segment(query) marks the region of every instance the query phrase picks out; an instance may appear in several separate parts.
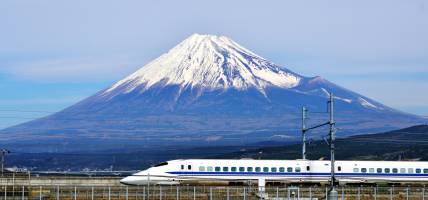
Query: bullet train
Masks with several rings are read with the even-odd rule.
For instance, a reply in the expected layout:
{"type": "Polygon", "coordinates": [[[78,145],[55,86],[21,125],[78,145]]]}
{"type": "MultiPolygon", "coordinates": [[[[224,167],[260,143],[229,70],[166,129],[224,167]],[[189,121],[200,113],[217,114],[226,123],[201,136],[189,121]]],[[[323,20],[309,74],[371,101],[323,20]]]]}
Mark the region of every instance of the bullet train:
{"type": "MultiPolygon", "coordinates": [[[[313,183],[328,182],[330,178],[330,174],[331,170],[330,161],[316,160],[258,160],[244,159],[238,160],[216,159],[184,159],[182,160],[174,160],[162,163],[124,178],[119,182],[129,185],[144,185],[148,184],[169,185],[178,184],[188,181],[221,181],[236,182],[257,181],[259,187],[264,187],[266,182],[284,182],[313,183]]],[[[336,180],[340,183],[371,183],[386,182],[390,183],[399,182],[428,182],[428,162],[410,161],[339,161],[335,161],[335,174],[336,180]]]]}

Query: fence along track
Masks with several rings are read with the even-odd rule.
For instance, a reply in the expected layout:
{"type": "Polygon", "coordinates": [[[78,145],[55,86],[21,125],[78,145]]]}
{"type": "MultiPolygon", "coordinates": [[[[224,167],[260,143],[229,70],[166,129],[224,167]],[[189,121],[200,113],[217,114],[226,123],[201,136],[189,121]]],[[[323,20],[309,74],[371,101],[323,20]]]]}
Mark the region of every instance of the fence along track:
{"type": "MultiPolygon", "coordinates": [[[[100,200],[221,200],[248,200],[259,199],[257,187],[241,186],[92,186],[52,186],[18,185],[12,186],[8,185],[4,185],[0,187],[0,200],[91,200],[95,199],[100,200]]],[[[339,199],[348,200],[427,200],[425,187],[390,187],[345,186],[338,187],[339,199]]],[[[269,199],[275,199],[280,200],[287,199],[298,199],[303,200],[314,199],[325,199],[327,187],[291,187],[266,187],[266,193],[269,199]]]]}

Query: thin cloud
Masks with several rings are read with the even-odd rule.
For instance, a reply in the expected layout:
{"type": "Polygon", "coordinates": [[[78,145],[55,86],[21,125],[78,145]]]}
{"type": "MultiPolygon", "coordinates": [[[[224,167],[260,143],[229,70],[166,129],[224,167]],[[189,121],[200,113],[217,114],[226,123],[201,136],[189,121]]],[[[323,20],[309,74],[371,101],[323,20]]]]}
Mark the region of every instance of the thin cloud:
{"type": "Polygon", "coordinates": [[[53,59],[35,60],[31,61],[10,63],[0,67],[0,73],[6,74],[15,79],[29,80],[39,82],[61,82],[72,83],[95,82],[118,79],[137,69],[140,64],[135,58],[128,56],[119,56],[111,58],[71,58],[53,59]]]}
{"type": "Polygon", "coordinates": [[[0,99],[0,108],[8,106],[25,105],[41,105],[46,104],[44,105],[55,104],[68,104],[75,103],[87,97],[85,96],[66,96],[64,97],[41,98],[23,99],[0,99]]]}

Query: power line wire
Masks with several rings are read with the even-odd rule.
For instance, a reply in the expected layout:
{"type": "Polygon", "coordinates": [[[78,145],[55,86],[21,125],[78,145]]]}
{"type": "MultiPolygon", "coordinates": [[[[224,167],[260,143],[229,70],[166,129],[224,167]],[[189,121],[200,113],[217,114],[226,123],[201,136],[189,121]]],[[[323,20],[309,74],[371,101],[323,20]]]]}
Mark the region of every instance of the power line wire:
{"type": "Polygon", "coordinates": [[[19,112],[34,113],[55,113],[57,112],[50,111],[34,110],[23,110],[7,109],[0,109],[0,112],[19,112]]]}

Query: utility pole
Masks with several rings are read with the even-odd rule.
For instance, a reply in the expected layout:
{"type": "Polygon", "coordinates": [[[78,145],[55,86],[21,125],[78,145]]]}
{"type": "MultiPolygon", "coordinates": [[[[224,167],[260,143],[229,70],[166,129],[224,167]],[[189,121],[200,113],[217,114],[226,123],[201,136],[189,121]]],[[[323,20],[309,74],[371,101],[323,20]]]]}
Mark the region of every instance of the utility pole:
{"type": "Polygon", "coordinates": [[[5,164],[4,166],[5,160],[5,156],[10,153],[10,151],[6,149],[0,149],[1,163],[1,175],[3,178],[4,174],[4,168],[5,164]]]}
{"type": "Polygon", "coordinates": [[[306,158],[306,130],[307,132],[305,120],[306,118],[306,114],[307,110],[306,107],[303,106],[302,109],[302,159],[305,160],[306,158]]]}
{"type": "Polygon", "coordinates": [[[328,197],[328,200],[337,200],[338,198],[338,194],[336,190],[335,189],[335,144],[334,146],[335,138],[335,131],[334,110],[334,100],[333,95],[334,94],[330,93],[329,102],[329,116],[330,114],[329,121],[329,140],[330,152],[331,170],[330,185],[330,189],[328,197]]]}

